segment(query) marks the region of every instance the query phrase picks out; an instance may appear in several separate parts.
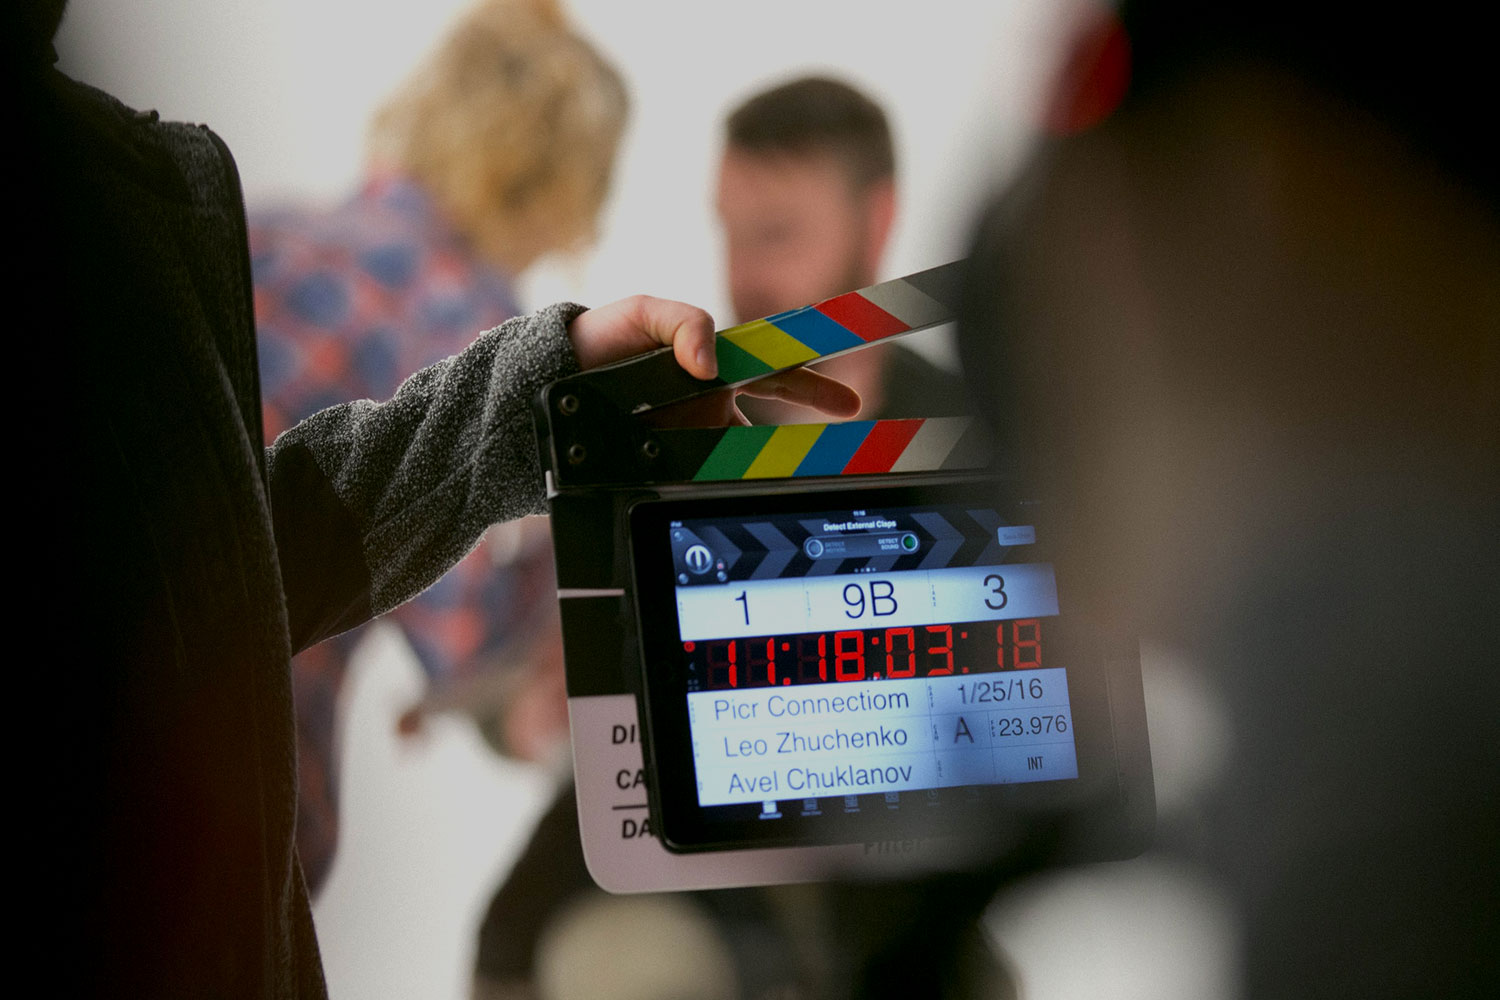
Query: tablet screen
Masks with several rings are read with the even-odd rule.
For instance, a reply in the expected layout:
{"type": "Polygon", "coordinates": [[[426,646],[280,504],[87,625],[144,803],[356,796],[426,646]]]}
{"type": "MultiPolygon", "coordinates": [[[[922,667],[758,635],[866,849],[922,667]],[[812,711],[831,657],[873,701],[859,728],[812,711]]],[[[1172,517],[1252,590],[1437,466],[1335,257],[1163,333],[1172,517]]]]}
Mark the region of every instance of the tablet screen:
{"type": "Polygon", "coordinates": [[[902,828],[938,828],[1005,788],[1073,782],[1107,728],[1107,696],[1089,690],[1101,654],[1062,616],[1056,575],[1034,521],[1035,504],[999,500],[981,488],[966,487],[647,503],[635,512],[637,596],[641,617],[648,711],[666,838],[677,847],[868,838],[902,828]]]}

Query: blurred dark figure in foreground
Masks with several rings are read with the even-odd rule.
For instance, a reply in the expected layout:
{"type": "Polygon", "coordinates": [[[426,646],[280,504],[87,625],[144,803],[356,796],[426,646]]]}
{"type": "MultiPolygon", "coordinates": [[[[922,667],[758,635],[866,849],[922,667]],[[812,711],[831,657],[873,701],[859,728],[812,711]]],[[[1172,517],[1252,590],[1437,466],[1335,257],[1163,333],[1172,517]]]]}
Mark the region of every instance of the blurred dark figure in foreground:
{"type": "MultiPolygon", "coordinates": [[[[16,623],[57,648],[34,660],[46,694],[25,691],[16,703],[62,706],[43,762],[18,769],[42,788],[19,796],[43,819],[24,855],[49,880],[35,934],[63,958],[44,962],[49,992],[64,996],[326,997],[307,891],[295,848],[296,764],[289,660],[294,652],[385,612],[426,588],[469,551],[489,524],[545,509],[545,493],[529,417],[534,394],[554,379],[670,342],[680,365],[702,378],[713,374],[712,318],[689,306],[638,296],[593,311],[563,303],[480,333],[462,353],[414,374],[388,402],[355,401],[327,408],[264,445],[248,250],[237,171],[227,147],[211,131],[136,111],[56,71],[52,42],[61,2],[5,22],[0,72],[13,74],[23,153],[17,159],[23,300],[42,304],[48,364],[20,362],[46,396],[27,400],[30,432],[13,449],[25,477],[21,564],[28,586],[16,623]]],[[[858,408],[852,390],[800,374],[781,390],[828,392],[833,415],[858,408]]],[[[724,395],[683,420],[733,420],[732,399],[724,395]]]]}
{"type": "Polygon", "coordinates": [[[1500,616],[1497,599],[1500,471],[1500,237],[1493,146],[1475,111],[1489,34],[1464,7],[1399,16],[1366,7],[1349,19],[1284,3],[1231,6],[1132,2],[1085,37],[1052,120],[1059,133],[979,225],[961,339],[967,367],[1002,438],[1057,509],[1049,531],[1068,550],[1057,570],[1073,608],[1183,650],[1218,689],[1232,716],[1232,762],[1201,831],[1175,845],[1222,877],[1243,928],[1245,996],[1500,996],[1496,846],[1500,841],[1500,616]]]}

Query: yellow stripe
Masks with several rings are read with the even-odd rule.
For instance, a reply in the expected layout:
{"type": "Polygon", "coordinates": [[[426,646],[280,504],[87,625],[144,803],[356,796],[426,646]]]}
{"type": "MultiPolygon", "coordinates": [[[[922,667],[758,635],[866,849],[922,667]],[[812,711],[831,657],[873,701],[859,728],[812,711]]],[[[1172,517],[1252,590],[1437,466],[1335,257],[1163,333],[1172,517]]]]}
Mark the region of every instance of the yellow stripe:
{"type": "Polygon", "coordinates": [[[824,429],[822,424],[779,426],[743,475],[744,479],[784,477],[790,477],[808,453],[824,429]]]}
{"type": "Polygon", "coordinates": [[[720,336],[777,370],[785,368],[819,357],[817,351],[764,320],[758,320],[729,329],[720,336]]]}

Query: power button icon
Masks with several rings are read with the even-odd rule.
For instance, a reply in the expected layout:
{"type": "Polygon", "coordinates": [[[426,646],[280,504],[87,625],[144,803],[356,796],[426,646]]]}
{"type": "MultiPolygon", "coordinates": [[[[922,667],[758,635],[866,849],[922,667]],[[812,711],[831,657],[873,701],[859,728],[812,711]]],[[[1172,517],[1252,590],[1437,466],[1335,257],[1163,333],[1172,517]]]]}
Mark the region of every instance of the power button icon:
{"type": "Polygon", "coordinates": [[[712,555],[706,546],[699,544],[694,544],[687,548],[684,554],[684,560],[688,568],[695,574],[703,574],[711,568],[712,562],[712,555]]]}

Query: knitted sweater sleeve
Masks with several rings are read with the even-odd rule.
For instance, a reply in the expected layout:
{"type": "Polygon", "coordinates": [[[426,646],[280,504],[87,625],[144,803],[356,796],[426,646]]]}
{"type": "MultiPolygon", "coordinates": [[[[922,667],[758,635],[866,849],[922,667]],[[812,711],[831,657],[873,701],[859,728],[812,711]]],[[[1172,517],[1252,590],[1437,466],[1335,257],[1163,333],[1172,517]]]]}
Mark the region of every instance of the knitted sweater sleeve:
{"type": "Polygon", "coordinates": [[[471,550],[488,524],[545,510],[545,497],[531,417],[531,401],[546,383],[578,370],[565,328],[583,307],[564,303],[507,322],[481,335],[463,352],[415,373],[386,402],[356,401],[325,409],[284,432],[267,450],[268,482],[293,649],[298,650],[389,610],[420,592],[471,550]]]}

